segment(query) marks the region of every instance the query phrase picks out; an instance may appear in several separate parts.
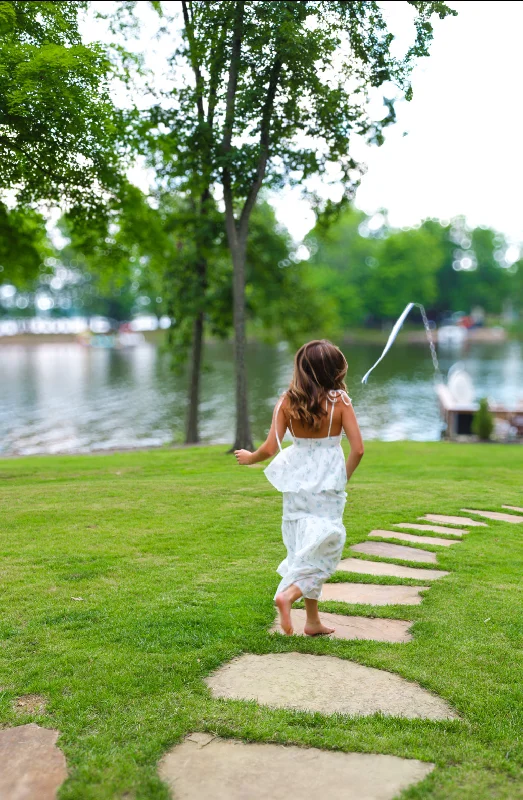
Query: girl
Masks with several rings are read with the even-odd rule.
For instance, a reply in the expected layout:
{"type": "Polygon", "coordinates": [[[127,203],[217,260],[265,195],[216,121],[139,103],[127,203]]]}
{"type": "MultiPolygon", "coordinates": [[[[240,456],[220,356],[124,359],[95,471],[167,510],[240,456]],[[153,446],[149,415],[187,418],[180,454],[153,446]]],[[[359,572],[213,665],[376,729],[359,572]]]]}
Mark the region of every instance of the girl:
{"type": "Polygon", "coordinates": [[[346,498],[345,485],[360,462],[364,452],[361,434],[345,384],[347,362],[341,351],[327,340],[315,340],[301,347],[296,354],[293,377],[289,388],[276,405],[269,434],[264,444],[253,453],[246,450],[234,451],[240,465],[251,465],[273,456],[279,447],[280,452],[265,470],[265,474],[274,487],[283,494],[283,510],[282,533],[288,556],[278,567],[281,580],[274,599],[279,612],[282,630],[288,635],[292,635],[291,607],[302,595],[305,599],[306,615],[305,635],[331,634],[335,630],[324,626],[319,618],[318,604],[323,584],[335,571],[341,557],[346,535],[342,519],[346,498]],[[351,449],[346,464],[341,446],[342,429],[346,433],[351,449]],[[280,444],[288,427],[293,437],[293,445],[283,450],[280,444]]]}

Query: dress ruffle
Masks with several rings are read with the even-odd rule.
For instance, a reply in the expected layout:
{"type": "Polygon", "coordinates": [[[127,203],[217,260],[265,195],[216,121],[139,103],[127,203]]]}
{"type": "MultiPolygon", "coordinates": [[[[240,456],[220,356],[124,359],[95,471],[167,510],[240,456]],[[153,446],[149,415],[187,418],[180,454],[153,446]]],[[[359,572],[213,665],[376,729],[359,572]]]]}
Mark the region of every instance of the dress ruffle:
{"type": "Polygon", "coordinates": [[[346,470],[343,452],[340,446],[341,436],[324,438],[294,439],[294,444],[280,451],[264,471],[267,478],[276,489],[281,492],[300,492],[315,493],[327,491],[344,491],[346,483],[346,470]]]}

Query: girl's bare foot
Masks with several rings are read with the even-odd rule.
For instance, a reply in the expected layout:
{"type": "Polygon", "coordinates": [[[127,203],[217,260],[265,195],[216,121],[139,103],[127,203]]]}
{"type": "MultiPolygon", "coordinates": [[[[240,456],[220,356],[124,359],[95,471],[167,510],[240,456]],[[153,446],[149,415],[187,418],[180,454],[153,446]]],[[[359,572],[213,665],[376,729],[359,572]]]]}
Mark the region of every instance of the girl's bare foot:
{"type": "Polygon", "coordinates": [[[330,628],[322,624],[321,621],[312,623],[307,621],[304,627],[304,631],[305,635],[312,636],[331,635],[335,630],[334,628],[330,628]]]}
{"type": "Polygon", "coordinates": [[[275,596],[275,601],[274,601],[280,616],[280,625],[285,634],[290,636],[294,633],[293,629],[291,617],[292,600],[287,596],[285,592],[281,592],[275,596]]]}

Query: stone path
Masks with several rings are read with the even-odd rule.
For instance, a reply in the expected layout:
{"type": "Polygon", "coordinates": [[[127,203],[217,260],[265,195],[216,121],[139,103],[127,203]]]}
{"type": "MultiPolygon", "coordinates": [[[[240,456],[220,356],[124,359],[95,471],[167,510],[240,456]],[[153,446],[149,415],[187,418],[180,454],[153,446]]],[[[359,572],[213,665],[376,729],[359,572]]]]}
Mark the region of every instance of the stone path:
{"type": "Polygon", "coordinates": [[[323,586],[321,601],[333,601],[356,604],[368,604],[376,606],[393,605],[419,605],[423,599],[420,592],[427,591],[429,587],[421,586],[384,585],[373,584],[344,583],[328,583],[323,586]]]}
{"type": "Polygon", "coordinates": [[[394,523],[394,527],[399,527],[409,529],[444,534],[461,537],[464,534],[468,534],[469,530],[460,530],[439,525],[425,525],[413,523],[394,523]]]}
{"type": "Polygon", "coordinates": [[[434,553],[420,549],[416,549],[406,546],[377,542],[364,542],[350,547],[352,551],[371,555],[404,560],[408,561],[430,563],[436,563],[437,559],[434,553]]]}
{"type": "MultiPolygon", "coordinates": [[[[369,640],[394,643],[405,643],[412,640],[412,635],[408,632],[413,622],[401,620],[355,616],[351,616],[322,612],[321,616],[322,620],[327,626],[335,628],[334,633],[329,638],[356,640],[369,640]]],[[[306,614],[304,609],[292,609],[292,618],[295,635],[304,635],[304,627],[306,620],[306,614]]],[[[270,632],[283,634],[277,617],[270,632]]]]}
{"type": "Polygon", "coordinates": [[[452,525],[457,525],[475,527],[486,527],[487,524],[467,517],[453,516],[437,514],[427,514],[419,518],[421,520],[444,523],[452,525]]]}
{"type": "Polygon", "coordinates": [[[55,800],[58,789],[67,777],[66,761],[62,751],[55,745],[60,733],[56,730],[46,729],[32,723],[24,725],[0,730],[0,799],[5,800],[55,800]]]}
{"type": "Polygon", "coordinates": [[[410,542],[419,543],[437,546],[443,546],[448,547],[459,543],[459,539],[452,540],[426,536],[422,536],[407,534],[398,531],[374,530],[369,533],[369,537],[378,537],[384,539],[395,539],[410,542]]]}
{"type": "Polygon", "coordinates": [[[514,511],[523,513],[523,507],[512,506],[508,505],[502,505],[502,508],[514,511]]]}
{"type": "Polygon", "coordinates": [[[216,738],[206,733],[193,733],[161,759],[159,775],[169,786],[177,800],[283,800],[293,797],[328,797],[332,800],[392,800],[403,790],[425,778],[434,768],[434,764],[386,755],[347,753],[292,746],[250,743],[216,738]]]}
{"type": "Polygon", "coordinates": [[[488,511],[467,509],[462,509],[462,511],[469,513],[475,514],[484,518],[496,521],[500,521],[512,523],[523,523],[523,516],[516,516],[516,515],[499,512],[488,511]]]}
{"type": "MultiPolygon", "coordinates": [[[[220,800],[222,787],[227,787],[222,799],[243,800],[246,779],[250,797],[265,800],[299,794],[329,793],[334,799],[380,800],[393,797],[399,792],[398,776],[413,785],[429,773],[433,766],[405,759],[385,762],[377,755],[374,770],[364,775],[365,764],[361,754],[326,753],[320,750],[226,741],[203,734],[194,734],[172,750],[162,762],[160,773],[181,800],[194,800],[212,795],[220,800]]],[[[458,717],[448,703],[419,686],[391,673],[334,657],[287,652],[263,655],[245,654],[220,668],[206,680],[214,697],[255,701],[270,707],[366,716],[376,713],[410,718],[453,719],[458,717]]],[[[406,642],[412,639],[409,621],[322,612],[322,621],[336,630],[329,638],[406,642]]],[[[326,583],[320,600],[381,605],[399,603],[412,605],[421,603],[420,591],[429,590],[427,586],[388,586],[345,583],[326,583]]],[[[427,583],[450,574],[441,570],[408,567],[348,557],[339,564],[338,571],[418,579],[427,583]]],[[[395,526],[448,535],[454,539],[409,534],[397,531],[373,530],[368,536],[448,547],[458,543],[467,530],[410,523],[400,523],[395,526]]],[[[435,552],[376,540],[351,545],[351,551],[375,556],[428,563],[437,563],[435,552]]],[[[306,614],[304,608],[294,608],[292,614],[295,635],[303,635],[306,614]]],[[[442,518],[429,521],[463,524],[461,518],[442,518]]],[[[278,617],[270,630],[281,634],[278,617]]]]}
{"type": "Polygon", "coordinates": [[[408,578],[416,580],[430,581],[439,579],[449,575],[449,572],[441,570],[428,569],[408,567],[390,563],[369,561],[361,559],[351,558],[347,558],[340,562],[337,569],[339,571],[378,576],[386,576],[402,578],[408,578]]]}
{"type": "Polygon", "coordinates": [[[330,714],[336,713],[365,716],[380,712],[384,714],[409,718],[442,719],[455,719],[457,715],[444,700],[431,694],[418,685],[391,673],[331,656],[319,656],[292,652],[261,655],[245,654],[223,666],[205,680],[215,698],[254,700],[263,705],[275,708],[286,708],[330,714]]]}

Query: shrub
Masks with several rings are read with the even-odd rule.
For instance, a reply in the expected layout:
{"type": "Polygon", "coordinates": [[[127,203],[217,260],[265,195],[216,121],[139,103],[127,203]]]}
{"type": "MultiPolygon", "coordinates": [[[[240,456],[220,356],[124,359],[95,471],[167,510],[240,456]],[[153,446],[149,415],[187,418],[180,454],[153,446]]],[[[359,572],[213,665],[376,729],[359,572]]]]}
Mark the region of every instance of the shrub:
{"type": "Polygon", "coordinates": [[[481,398],[478,411],[474,415],[472,423],[472,432],[478,436],[483,441],[489,440],[494,428],[494,419],[492,413],[490,412],[488,402],[486,398],[481,398]]]}

